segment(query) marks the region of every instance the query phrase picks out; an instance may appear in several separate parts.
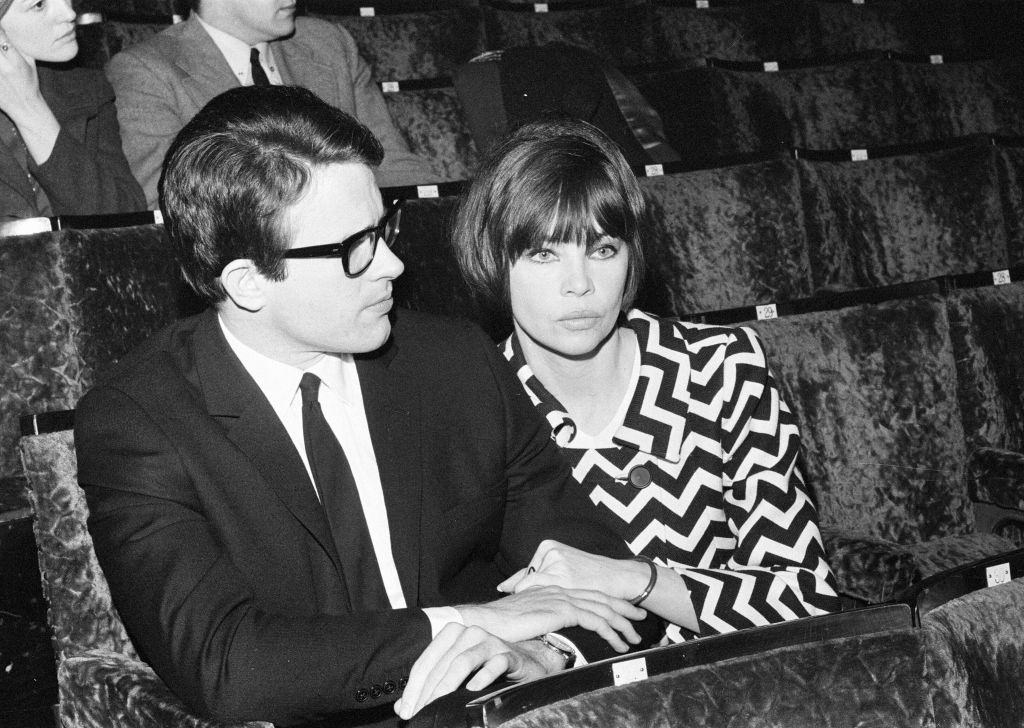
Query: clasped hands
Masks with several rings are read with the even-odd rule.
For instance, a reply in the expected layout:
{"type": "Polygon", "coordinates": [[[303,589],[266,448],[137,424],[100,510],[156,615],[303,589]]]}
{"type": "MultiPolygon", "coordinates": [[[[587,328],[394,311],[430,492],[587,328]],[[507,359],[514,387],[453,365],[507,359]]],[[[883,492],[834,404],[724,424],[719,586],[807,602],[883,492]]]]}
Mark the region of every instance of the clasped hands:
{"type": "Polygon", "coordinates": [[[498,589],[511,595],[490,603],[457,607],[465,624],[450,623],[442,629],[414,663],[403,696],[395,703],[395,711],[402,719],[408,719],[430,702],[455,690],[472,675],[465,687],[471,690],[482,690],[500,677],[513,681],[531,680],[562,669],[558,656],[536,639],[541,635],[568,627],[579,626],[596,632],[618,652],[625,652],[641,640],[631,621],[646,618],[646,611],[620,597],[607,594],[610,573],[607,569],[617,563],[549,540],[542,543],[527,568],[521,570],[499,585],[498,589]]]}

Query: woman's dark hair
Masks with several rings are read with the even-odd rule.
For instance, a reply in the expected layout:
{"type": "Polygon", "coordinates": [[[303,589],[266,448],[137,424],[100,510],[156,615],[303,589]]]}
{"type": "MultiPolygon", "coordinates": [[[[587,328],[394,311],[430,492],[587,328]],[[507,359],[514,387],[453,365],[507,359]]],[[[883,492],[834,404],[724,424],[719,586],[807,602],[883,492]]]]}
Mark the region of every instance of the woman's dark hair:
{"type": "Polygon", "coordinates": [[[288,86],[237,87],[214,98],[182,129],[167,152],[159,185],[161,205],[165,226],[187,283],[204,299],[215,302],[225,298],[218,279],[224,266],[234,259],[251,259],[262,274],[277,281],[284,277],[283,251],[289,246],[283,213],[305,193],[313,167],[354,161],[375,168],[383,159],[383,148],[370,131],[351,116],[325,102],[308,90],[288,86]]]}
{"type": "Polygon", "coordinates": [[[622,306],[626,310],[634,299],[643,276],[642,227],[646,209],[639,184],[618,147],[603,132],[586,122],[570,119],[549,119],[525,124],[492,149],[460,203],[455,218],[453,242],[458,263],[465,278],[477,290],[506,313],[510,311],[509,272],[513,263],[525,252],[545,241],[592,243],[602,234],[623,240],[629,252],[629,266],[622,306]]]}

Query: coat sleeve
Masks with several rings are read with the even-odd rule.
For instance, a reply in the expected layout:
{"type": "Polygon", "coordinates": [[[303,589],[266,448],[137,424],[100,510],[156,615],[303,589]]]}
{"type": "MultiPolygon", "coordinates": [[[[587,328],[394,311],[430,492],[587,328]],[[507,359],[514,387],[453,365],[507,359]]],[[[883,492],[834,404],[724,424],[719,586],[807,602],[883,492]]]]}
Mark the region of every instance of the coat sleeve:
{"type": "Polygon", "coordinates": [[[719,431],[724,452],[725,514],[737,545],[724,568],[683,568],[679,570],[691,594],[702,634],[718,633],[839,610],[836,583],[826,561],[814,507],[796,464],[801,444],[797,425],[768,367],[761,342],[752,330],[739,328],[727,346],[720,371],[722,407],[719,431]]]}
{"type": "MultiPolygon", "coordinates": [[[[195,713],[229,723],[258,719],[287,724],[345,711],[390,710],[388,704],[401,694],[400,689],[368,700],[362,686],[393,679],[398,685],[432,637],[427,616],[419,609],[349,614],[293,614],[263,608],[253,586],[233,562],[220,534],[204,508],[206,497],[190,472],[188,454],[179,450],[150,411],[121,390],[103,386],[86,395],[76,413],[76,443],[80,479],[90,507],[89,529],[116,605],[139,652],[169,686],[195,713]]],[[[270,533],[258,543],[273,542],[270,533]]]]}
{"type": "Polygon", "coordinates": [[[32,172],[45,191],[55,214],[87,215],[129,212],[146,209],[146,203],[141,190],[130,170],[123,151],[112,89],[102,75],[77,73],[82,82],[96,85],[95,95],[96,106],[81,119],[60,119],[58,100],[57,110],[61,128],[50,157],[42,165],[33,165],[32,172]],[[74,125],[75,133],[69,130],[68,124],[74,125]],[[84,136],[79,137],[75,132],[81,132],[84,136]]]}

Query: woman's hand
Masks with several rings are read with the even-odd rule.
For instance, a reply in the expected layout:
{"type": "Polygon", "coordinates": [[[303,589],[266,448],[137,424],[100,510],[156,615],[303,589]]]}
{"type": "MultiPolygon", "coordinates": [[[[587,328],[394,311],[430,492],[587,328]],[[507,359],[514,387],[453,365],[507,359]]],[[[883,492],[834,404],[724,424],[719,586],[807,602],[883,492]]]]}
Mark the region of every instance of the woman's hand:
{"type": "Polygon", "coordinates": [[[648,565],[628,559],[613,559],[588,553],[553,540],[545,540],[539,546],[526,569],[522,569],[498,585],[497,590],[508,593],[519,593],[532,587],[554,585],[569,589],[600,591],[610,596],[628,600],[640,594],[646,586],[650,573],[648,565]]]}

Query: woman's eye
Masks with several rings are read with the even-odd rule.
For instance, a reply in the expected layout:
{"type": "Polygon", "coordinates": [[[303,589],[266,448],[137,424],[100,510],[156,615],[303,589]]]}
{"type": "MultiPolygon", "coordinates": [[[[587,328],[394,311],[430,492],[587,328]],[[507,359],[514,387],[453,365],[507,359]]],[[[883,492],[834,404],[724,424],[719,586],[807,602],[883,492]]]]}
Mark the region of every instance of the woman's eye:
{"type": "Polygon", "coordinates": [[[608,259],[617,255],[619,251],[619,246],[609,243],[605,243],[595,247],[590,255],[597,259],[608,259]]]}
{"type": "Polygon", "coordinates": [[[554,256],[553,252],[547,249],[538,249],[527,253],[527,257],[531,260],[537,262],[547,262],[553,260],[554,256]]]}

